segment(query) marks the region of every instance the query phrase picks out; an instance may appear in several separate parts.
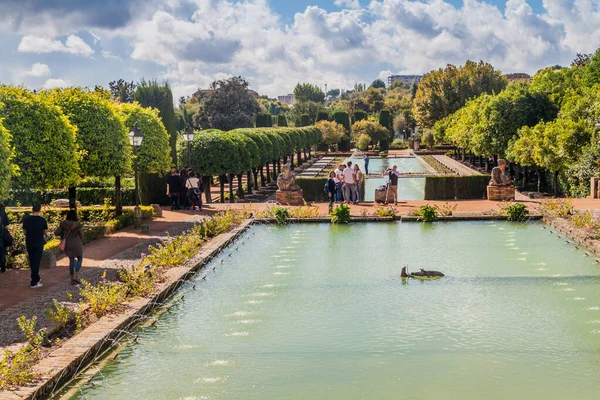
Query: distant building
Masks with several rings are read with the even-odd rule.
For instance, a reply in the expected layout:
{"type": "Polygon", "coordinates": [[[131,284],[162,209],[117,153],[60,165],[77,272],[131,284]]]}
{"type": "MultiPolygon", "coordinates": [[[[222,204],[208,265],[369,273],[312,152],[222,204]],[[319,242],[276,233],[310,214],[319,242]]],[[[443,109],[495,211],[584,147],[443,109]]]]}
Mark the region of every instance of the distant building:
{"type": "Polygon", "coordinates": [[[529,74],[525,73],[513,73],[509,74],[506,74],[507,80],[508,78],[509,83],[519,82],[520,83],[530,83],[532,79],[532,78],[529,74]]]}
{"type": "Polygon", "coordinates": [[[392,75],[387,78],[387,86],[389,86],[393,83],[398,81],[409,86],[411,86],[414,84],[418,84],[422,78],[424,76],[420,75],[392,75]]]}
{"type": "Polygon", "coordinates": [[[288,104],[289,106],[293,106],[295,103],[294,94],[288,94],[286,95],[278,96],[278,101],[282,103],[288,104]]]}

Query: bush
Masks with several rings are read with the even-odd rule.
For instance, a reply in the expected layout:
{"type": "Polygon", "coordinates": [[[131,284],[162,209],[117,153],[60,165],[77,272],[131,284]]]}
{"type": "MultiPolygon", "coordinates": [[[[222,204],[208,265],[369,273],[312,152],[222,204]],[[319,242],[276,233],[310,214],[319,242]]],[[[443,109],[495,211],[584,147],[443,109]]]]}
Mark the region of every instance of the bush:
{"type": "Polygon", "coordinates": [[[328,121],[330,120],[330,116],[328,112],[324,110],[319,110],[321,111],[318,111],[315,122],[324,121],[328,121]]]}
{"type": "Polygon", "coordinates": [[[308,114],[302,114],[300,117],[300,126],[302,127],[306,127],[312,125],[310,117],[308,114]]]}
{"type": "Polygon", "coordinates": [[[543,201],[538,208],[544,217],[550,217],[567,218],[573,214],[573,204],[571,200],[567,199],[551,199],[543,201]]]}
{"type": "Polygon", "coordinates": [[[46,336],[46,329],[36,330],[37,318],[35,316],[28,320],[25,316],[21,316],[16,320],[28,343],[15,352],[5,349],[3,358],[0,361],[0,389],[4,389],[21,386],[35,382],[41,379],[41,374],[35,372],[33,368],[40,357],[40,347],[46,336]]]}
{"type": "Polygon", "coordinates": [[[445,216],[447,217],[452,216],[457,207],[457,205],[451,205],[447,202],[442,206],[435,206],[436,209],[441,216],[445,216]]]}
{"type": "Polygon", "coordinates": [[[285,115],[283,114],[279,114],[277,117],[277,123],[278,127],[287,127],[288,125],[287,119],[285,115]]]}
{"type": "Polygon", "coordinates": [[[405,140],[401,139],[394,139],[391,145],[390,144],[390,149],[399,150],[408,149],[408,144],[405,140]]]}
{"type": "Polygon", "coordinates": [[[526,220],[528,212],[527,208],[524,204],[520,203],[506,203],[501,206],[503,211],[507,216],[509,221],[515,221],[520,222],[526,220]]]}
{"type": "Polygon", "coordinates": [[[97,317],[99,318],[118,307],[123,302],[125,298],[127,288],[120,282],[107,281],[106,276],[106,271],[102,277],[102,281],[95,286],[83,279],[81,281],[82,284],[79,289],[79,292],[82,298],[89,307],[89,311],[97,317]]]}
{"type": "Polygon", "coordinates": [[[339,206],[334,209],[331,213],[331,223],[336,224],[343,223],[341,224],[350,222],[350,208],[348,205],[344,204],[340,204],[339,206]]]}
{"type": "MultiPolygon", "coordinates": [[[[10,197],[5,203],[8,207],[21,206],[30,206],[34,204],[48,204],[57,199],[68,199],[68,189],[59,189],[57,190],[10,190],[10,197]]],[[[76,192],[77,200],[83,206],[102,205],[105,198],[110,198],[113,205],[115,201],[115,189],[106,187],[79,187],[76,192]]],[[[134,205],[134,189],[121,189],[121,205],[128,206],[134,205]]]]}
{"type": "Polygon", "coordinates": [[[394,217],[396,216],[396,212],[394,208],[390,207],[379,206],[376,211],[376,215],[380,217],[394,217]]]}
{"type": "Polygon", "coordinates": [[[368,148],[371,143],[371,139],[368,135],[364,134],[361,134],[356,140],[356,147],[361,150],[368,150],[368,148]]]}
{"type": "Polygon", "coordinates": [[[437,210],[435,207],[428,205],[424,205],[419,208],[419,209],[412,212],[411,215],[416,216],[417,216],[419,221],[428,222],[433,222],[437,220],[438,219],[438,215],[437,210]]]}
{"type": "Polygon", "coordinates": [[[256,115],[256,126],[257,128],[266,127],[271,127],[272,125],[272,118],[270,114],[268,113],[260,113],[256,115]]]}

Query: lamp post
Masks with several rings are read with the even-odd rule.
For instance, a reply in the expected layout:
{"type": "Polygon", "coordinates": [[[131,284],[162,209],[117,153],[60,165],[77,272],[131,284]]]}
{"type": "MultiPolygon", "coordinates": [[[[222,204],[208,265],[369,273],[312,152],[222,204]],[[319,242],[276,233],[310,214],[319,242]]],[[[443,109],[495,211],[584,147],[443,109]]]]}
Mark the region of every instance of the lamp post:
{"type": "Polygon", "coordinates": [[[130,145],[131,144],[133,148],[134,160],[134,170],[135,192],[134,225],[137,230],[141,227],[142,214],[141,214],[138,185],[138,170],[137,149],[141,144],[143,139],[143,135],[139,129],[136,122],[129,134],[130,145]]]}
{"type": "Polygon", "coordinates": [[[189,125],[183,135],[183,137],[187,144],[188,152],[188,168],[192,167],[191,166],[191,143],[193,140],[195,134],[193,130],[189,125]]]}

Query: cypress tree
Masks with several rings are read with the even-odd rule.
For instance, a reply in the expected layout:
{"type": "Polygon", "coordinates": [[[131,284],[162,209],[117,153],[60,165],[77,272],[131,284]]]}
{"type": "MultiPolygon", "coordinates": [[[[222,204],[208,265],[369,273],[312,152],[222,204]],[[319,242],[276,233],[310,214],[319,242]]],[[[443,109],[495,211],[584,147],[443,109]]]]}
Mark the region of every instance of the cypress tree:
{"type": "Polygon", "coordinates": [[[287,119],[285,115],[281,114],[279,114],[278,117],[278,127],[288,127],[287,119]]]}
{"type": "Polygon", "coordinates": [[[334,121],[344,126],[346,132],[346,136],[339,142],[338,147],[339,151],[350,151],[350,119],[348,113],[344,111],[336,111],[333,115],[334,121]]]}
{"type": "MultiPolygon", "coordinates": [[[[380,111],[379,118],[379,123],[391,133],[393,131],[392,126],[392,120],[390,115],[390,111],[386,109],[384,109],[380,111]]],[[[388,150],[389,148],[389,138],[384,140],[380,140],[379,145],[380,143],[380,150],[388,150]]]]}

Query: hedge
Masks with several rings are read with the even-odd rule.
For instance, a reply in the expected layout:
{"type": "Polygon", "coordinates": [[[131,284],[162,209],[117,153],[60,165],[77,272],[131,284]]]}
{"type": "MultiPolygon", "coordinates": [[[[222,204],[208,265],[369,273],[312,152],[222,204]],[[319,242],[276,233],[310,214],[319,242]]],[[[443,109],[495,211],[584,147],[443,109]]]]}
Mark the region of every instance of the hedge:
{"type": "MultiPolygon", "coordinates": [[[[77,208],[78,217],[81,222],[91,222],[95,223],[102,222],[106,222],[116,218],[115,207],[81,207],[77,208]]],[[[69,209],[65,208],[43,207],[40,213],[41,216],[45,218],[50,225],[59,223],[64,220],[69,209]]],[[[30,208],[20,208],[16,209],[5,209],[11,224],[21,224],[24,218],[32,213],[30,208]]],[[[142,218],[148,218],[152,216],[154,210],[152,206],[141,206],[142,218]]],[[[124,212],[123,216],[130,212],[133,216],[133,211],[129,210],[124,212]]]]}
{"type": "MultiPolygon", "coordinates": [[[[48,204],[57,199],[68,199],[68,189],[59,189],[55,190],[43,190],[39,191],[33,190],[11,190],[10,197],[5,203],[8,206],[30,206],[34,204],[48,204]]],[[[103,205],[105,198],[110,198],[113,205],[114,203],[115,188],[83,187],[78,187],[76,192],[77,198],[82,206],[103,205]]],[[[121,189],[121,203],[126,206],[130,205],[134,205],[134,189],[121,189]]]]}
{"type": "Polygon", "coordinates": [[[333,115],[333,120],[338,123],[345,127],[346,133],[346,137],[342,139],[338,145],[338,149],[341,151],[350,151],[350,118],[347,112],[343,111],[336,111],[333,115]]]}
{"type": "MultiPolygon", "coordinates": [[[[315,177],[311,178],[297,177],[294,182],[303,190],[303,197],[305,201],[310,202],[321,202],[328,201],[328,197],[324,190],[325,184],[329,177],[315,177]]],[[[364,181],[361,190],[361,194],[364,199],[365,188],[364,181]]]]}
{"type": "Polygon", "coordinates": [[[486,199],[487,195],[487,188],[490,179],[490,175],[474,175],[470,176],[427,176],[425,180],[425,191],[424,200],[458,200],[481,199],[486,199]]]}

